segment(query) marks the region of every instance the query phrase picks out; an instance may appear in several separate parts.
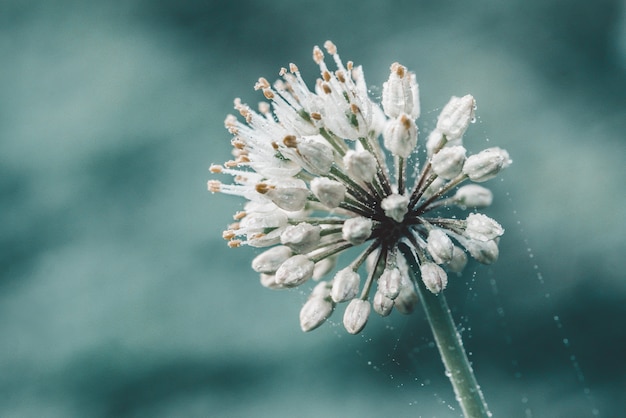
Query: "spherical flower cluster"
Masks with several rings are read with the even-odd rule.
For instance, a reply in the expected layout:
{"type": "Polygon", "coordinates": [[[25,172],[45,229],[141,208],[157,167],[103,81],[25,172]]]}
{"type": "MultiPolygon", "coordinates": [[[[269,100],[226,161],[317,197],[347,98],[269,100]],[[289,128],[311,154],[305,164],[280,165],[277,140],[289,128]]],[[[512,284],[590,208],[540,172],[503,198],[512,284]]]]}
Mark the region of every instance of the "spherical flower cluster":
{"type": "Polygon", "coordinates": [[[409,246],[418,261],[422,284],[435,294],[446,288],[449,272],[461,272],[467,261],[466,253],[481,263],[493,263],[498,258],[498,241],[504,230],[496,221],[482,214],[471,213],[465,219],[437,214],[440,208],[484,208],[492,202],[492,192],[476,184],[461,185],[464,181],[483,182],[494,177],[511,162],[506,151],[493,147],[469,156],[462,144],[463,135],[474,118],[475,102],[473,96],[452,97],[440,113],[436,126],[426,140],[426,160],[424,164],[408,163],[418,147],[418,130],[415,120],[420,116],[419,93],[415,75],[398,63],[392,64],[389,79],[383,84],[382,108],[369,98],[362,68],[341,60],[333,43],[327,41],[324,46],[337,68],[329,71],[320,48],[314,47],[313,58],[322,74],[311,92],[294,63],[280,70],[281,79],[272,85],[262,77],[255,85],[271,103],[261,102],[257,112],[236,98],[235,106],[245,122],[230,114],[224,123],[231,134],[234,159],[222,165],[211,165],[211,172],[233,176],[234,185],[214,180],[208,182],[208,190],[241,196],[248,200],[243,211],[234,214],[235,222],[222,234],[231,246],[270,247],[252,260],[252,268],[260,274],[262,285],[274,289],[294,288],[312,279],[318,282],[300,312],[301,329],[308,331],[320,326],[333,312],[337,304],[347,302],[342,321],[348,332],[355,334],[362,330],[372,309],[380,315],[388,315],[393,308],[402,313],[411,313],[418,301],[418,295],[408,273],[407,261],[398,249],[399,245],[409,246]],[[349,264],[341,266],[332,277],[322,280],[334,270],[340,253],[359,245],[364,248],[349,264]],[[406,184],[408,178],[416,178],[413,185],[406,184]]]}

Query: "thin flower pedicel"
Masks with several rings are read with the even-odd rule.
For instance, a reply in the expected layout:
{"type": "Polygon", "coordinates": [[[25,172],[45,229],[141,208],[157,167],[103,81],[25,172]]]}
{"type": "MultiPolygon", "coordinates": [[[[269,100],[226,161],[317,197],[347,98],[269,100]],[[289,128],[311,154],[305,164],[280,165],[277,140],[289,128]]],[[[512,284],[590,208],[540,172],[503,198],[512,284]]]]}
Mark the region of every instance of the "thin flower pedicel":
{"type": "Polygon", "coordinates": [[[393,308],[402,313],[410,313],[420,297],[406,255],[408,249],[417,263],[420,279],[430,292],[437,294],[448,286],[448,272],[461,272],[467,261],[466,252],[481,263],[492,264],[498,257],[498,241],[504,230],[497,222],[482,214],[472,213],[464,220],[436,213],[443,207],[482,208],[491,204],[492,194],[487,188],[472,184],[459,187],[465,181],[482,182],[494,177],[511,162],[507,153],[499,148],[490,148],[469,157],[461,139],[474,118],[475,102],[473,96],[454,97],[444,106],[426,144],[427,160],[420,167],[417,162],[418,129],[416,121],[420,114],[419,91],[415,75],[398,63],[392,63],[389,78],[383,85],[381,106],[369,98],[362,68],[341,60],[334,44],[328,41],[323,45],[334,62],[335,70],[327,68],[322,50],[315,46],[312,56],[320,69],[320,76],[312,90],[305,83],[296,64],[280,70],[281,79],[273,84],[262,78],[255,85],[270,103],[261,102],[257,112],[236,98],[235,107],[244,121],[230,114],[224,123],[231,134],[234,159],[221,165],[211,165],[211,172],[233,176],[233,185],[210,179],[208,190],[241,196],[248,200],[243,211],[235,215],[235,222],[222,234],[232,248],[244,245],[269,248],[255,258],[251,267],[261,275],[261,284],[272,289],[292,288],[311,280],[319,280],[335,267],[339,254],[353,247],[364,247],[352,262],[341,264],[335,276],[318,282],[300,313],[301,327],[305,332],[317,328],[332,314],[337,304],[347,303],[342,323],[349,333],[358,333],[364,328],[371,310],[387,316],[393,308]],[[415,183],[409,184],[410,174],[415,174],[415,183]]]}

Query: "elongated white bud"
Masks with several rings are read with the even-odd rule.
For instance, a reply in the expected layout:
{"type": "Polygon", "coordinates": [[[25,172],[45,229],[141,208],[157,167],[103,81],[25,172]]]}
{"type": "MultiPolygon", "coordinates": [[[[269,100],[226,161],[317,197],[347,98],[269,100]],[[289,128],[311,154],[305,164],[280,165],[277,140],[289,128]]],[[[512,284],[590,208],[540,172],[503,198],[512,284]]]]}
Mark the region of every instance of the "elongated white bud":
{"type": "Polygon", "coordinates": [[[439,176],[450,181],[452,179],[461,173],[466,157],[466,149],[462,146],[452,146],[443,148],[434,155],[432,156],[431,161],[433,171],[439,176]]]}
{"type": "Polygon", "coordinates": [[[316,248],[320,241],[320,234],[321,228],[317,225],[313,225],[303,222],[296,225],[291,225],[285,228],[284,232],[281,234],[280,239],[282,244],[287,246],[295,252],[300,254],[308,252],[316,248]]]}
{"type": "Polygon", "coordinates": [[[386,268],[378,280],[378,291],[382,293],[385,296],[392,300],[396,298],[400,292],[401,286],[401,275],[399,269],[395,268],[386,268]]]}
{"type": "Polygon", "coordinates": [[[412,313],[419,300],[418,296],[411,282],[410,287],[405,285],[402,287],[400,292],[398,296],[394,301],[394,306],[399,313],[404,314],[408,314],[412,313]]]}
{"type": "Polygon", "coordinates": [[[388,196],[381,201],[381,207],[384,211],[386,216],[395,220],[396,222],[401,223],[404,219],[404,217],[408,211],[409,197],[405,195],[401,195],[396,193],[388,196]]]}
{"type": "Polygon", "coordinates": [[[446,233],[440,229],[434,229],[429,232],[427,240],[427,249],[434,262],[438,264],[445,264],[451,261],[453,254],[453,243],[446,233]]]}
{"type": "Polygon", "coordinates": [[[337,303],[346,301],[354,298],[358,294],[360,282],[360,275],[349,267],[347,267],[337,272],[333,280],[331,292],[331,297],[333,301],[337,303]]]}
{"type": "Polygon", "coordinates": [[[418,129],[414,121],[406,114],[403,114],[395,119],[389,121],[383,132],[384,145],[393,155],[405,158],[409,156],[413,151],[417,144],[418,129]]]}
{"type": "Polygon", "coordinates": [[[440,114],[437,123],[437,129],[444,134],[449,141],[460,139],[463,135],[474,118],[474,113],[476,105],[473,96],[467,95],[462,97],[453,96],[447,104],[445,105],[440,114]]]}
{"type": "Polygon", "coordinates": [[[315,196],[319,199],[320,202],[328,208],[334,208],[338,207],[345,197],[346,191],[345,185],[337,181],[332,180],[325,177],[316,177],[311,182],[311,190],[315,196]]]}
{"type": "Polygon", "coordinates": [[[470,239],[465,242],[464,245],[472,257],[479,262],[483,264],[491,264],[498,260],[499,253],[498,243],[494,240],[486,241],[479,241],[470,239]]]}
{"type": "Polygon", "coordinates": [[[289,247],[283,246],[276,246],[265,251],[254,258],[252,262],[252,268],[257,272],[261,273],[272,274],[276,272],[282,263],[292,256],[292,251],[289,247]]]}
{"type": "Polygon", "coordinates": [[[503,235],[504,230],[500,224],[494,220],[483,214],[472,213],[468,215],[466,222],[465,235],[473,240],[482,241],[488,241],[503,235]]]}
{"type": "Polygon", "coordinates": [[[472,156],[468,157],[463,167],[463,172],[472,180],[476,182],[484,182],[496,176],[502,169],[507,167],[512,162],[509,157],[509,154],[504,150],[497,147],[486,149],[472,156]]]}
{"type": "Polygon", "coordinates": [[[479,185],[474,184],[470,184],[459,188],[453,197],[455,203],[463,208],[468,207],[479,208],[483,208],[491,205],[493,198],[492,192],[488,189],[479,185]]]}
{"type": "Polygon", "coordinates": [[[323,259],[315,263],[314,271],[313,275],[313,279],[318,280],[325,276],[327,274],[334,269],[337,263],[337,258],[336,254],[335,256],[330,256],[323,259]]]}
{"type": "Polygon", "coordinates": [[[467,263],[467,256],[464,250],[454,245],[452,258],[447,265],[448,270],[455,273],[461,273],[465,267],[467,263]]]}
{"type": "Polygon", "coordinates": [[[277,283],[286,287],[294,287],[300,285],[310,279],[312,276],[314,268],[314,262],[305,256],[303,255],[294,255],[288,259],[280,266],[276,272],[276,281],[277,283]]]}
{"type": "Polygon", "coordinates": [[[358,180],[370,183],[376,174],[377,168],[377,163],[375,157],[367,151],[363,150],[355,151],[350,149],[345,155],[343,159],[344,164],[348,172],[358,180]]]}
{"type": "Polygon", "coordinates": [[[333,150],[327,143],[311,138],[304,137],[299,140],[298,139],[297,148],[302,166],[308,171],[313,174],[320,175],[324,175],[329,172],[334,160],[333,150]]]}
{"type": "Polygon", "coordinates": [[[425,262],[420,267],[421,277],[423,282],[426,286],[432,293],[437,294],[443,290],[447,285],[447,275],[441,267],[434,263],[430,262],[425,262]]]}
{"type": "Polygon", "coordinates": [[[347,306],[343,318],[343,323],[346,330],[352,334],[357,334],[365,327],[371,310],[370,303],[368,300],[352,299],[347,306]]]}
{"type": "Polygon", "coordinates": [[[355,245],[359,245],[366,241],[370,236],[372,232],[373,223],[371,219],[363,217],[357,217],[353,218],[350,218],[345,221],[342,228],[342,235],[345,240],[355,245]]]}
{"type": "Polygon", "coordinates": [[[397,63],[393,63],[390,68],[391,72],[388,81],[383,84],[382,103],[385,114],[391,118],[395,118],[404,113],[408,115],[414,120],[418,118],[420,113],[419,92],[417,82],[414,74],[408,72],[405,67],[397,63]]]}
{"type": "Polygon", "coordinates": [[[435,128],[429,135],[427,139],[426,144],[427,156],[431,157],[441,149],[443,148],[447,141],[445,137],[442,132],[435,128]]]}
{"type": "Polygon", "coordinates": [[[327,318],[331,315],[334,306],[332,302],[322,297],[310,297],[303,306],[300,312],[300,324],[302,331],[307,332],[312,330],[318,327],[325,322],[327,318]]]}
{"type": "Polygon", "coordinates": [[[379,290],[374,294],[373,304],[373,308],[375,312],[382,316],[388,316],[391,312],[394,306],[395,302],[391,299],[386,296],[379,290]]]}

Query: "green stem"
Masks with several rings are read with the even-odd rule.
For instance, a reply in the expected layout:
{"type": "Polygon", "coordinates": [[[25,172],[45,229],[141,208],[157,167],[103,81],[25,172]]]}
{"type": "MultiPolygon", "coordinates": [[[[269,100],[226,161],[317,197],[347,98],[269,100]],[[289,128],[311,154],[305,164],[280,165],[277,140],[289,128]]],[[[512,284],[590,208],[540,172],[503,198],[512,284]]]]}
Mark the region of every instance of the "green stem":
{"type": "Polygon", "coordinates": [[[418,294],[423,306],[446,370],[446,374],[449,378],[453,387],[456,397],[466,418],[487,418],[493,416],[489,410],[481,390],[474,375],[473,370],[464,349],[460,335],[456,328],[445,298],[443,292],[436,295],[429,291],[423,283],[418,273],[419,267],[412,250],[402,244],[400,249],[410,265],[409,272],[416,285],[418,294]]]}

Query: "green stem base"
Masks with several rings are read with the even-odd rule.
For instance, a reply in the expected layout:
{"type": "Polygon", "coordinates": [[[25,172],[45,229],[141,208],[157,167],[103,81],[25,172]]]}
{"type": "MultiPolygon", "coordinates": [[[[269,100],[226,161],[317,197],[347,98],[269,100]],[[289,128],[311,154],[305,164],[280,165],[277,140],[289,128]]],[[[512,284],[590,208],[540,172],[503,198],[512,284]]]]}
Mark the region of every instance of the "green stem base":
{"type": "Polygon", "coordinates": [[[449,378],[453,387],[456,397],[466,418],[487,418],[492,416],[487,405],[463,346],[461,338],[455,326],[443,292],[436,295],[429,291],[423,283],[419,274],[419,267],[412,250],[401,245],[400,249],[410,265],[409,272],[416,285],[418,294],[423,306],[446,370],[446,374],[449,378]]]}

